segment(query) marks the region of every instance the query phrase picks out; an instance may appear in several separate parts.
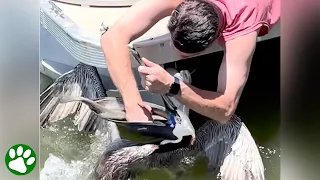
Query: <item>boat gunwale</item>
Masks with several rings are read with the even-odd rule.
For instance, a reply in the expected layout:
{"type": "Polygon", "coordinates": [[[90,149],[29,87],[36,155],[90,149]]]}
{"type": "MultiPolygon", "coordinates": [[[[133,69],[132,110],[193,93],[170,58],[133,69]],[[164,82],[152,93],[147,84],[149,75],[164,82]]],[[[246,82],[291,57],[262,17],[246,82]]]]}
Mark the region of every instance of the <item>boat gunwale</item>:
{"type": "MultiPolygon", "coordinates": [[[[60,30],[65,34],[67,39],[59,37],[59,35],[53,35],[54,32],[50,32],[61,45],[77,60],[83,63],[97,67],[106,68],[105,58],[101,49],[100,40],[99,38],[91,34],[83,29],[78,25],[61,10],[61,9],[53,2],[57,0],[41,0],[40,9],[42,13],[50,18],[57,27],[54,28],[60,30]]],[[[156,37],[146,37],[144,40],[143,38],[138,41],[134,41],[129,44],[130,47],[134,47],[138,52],[144,54],[148,49],[147,47],[153,46],[153,48],[160,48],[159,53],[163,51],[164,44],[168,45],[170,41],[170,36],[169,32],[164,34],[155,36],[156,37]]],[[[201,56],[210,53],[218,52],[223,49],[215,43],[204,52],[197,56],[201,56]]],[[[172,58],[164,60],[161,60],[161,58],[157,57],[155,63],[162,64],[178,61],[181,59],[176,55],[172,55],[172,58]]],[[[45,26],[49,26],[50,22],[45,22],[45,18],[40,12],[42,26],[48,31],[51,31],[45,26]]],[[[281,36],[279,35],[270,35],[272,36],[265,35],[267,36],[257,38],[257,42],[273,38],[281,36]]],[[[139,65],[135,60],[133,56],[131,54],[131,60],[133,69],[139,65]]]]}

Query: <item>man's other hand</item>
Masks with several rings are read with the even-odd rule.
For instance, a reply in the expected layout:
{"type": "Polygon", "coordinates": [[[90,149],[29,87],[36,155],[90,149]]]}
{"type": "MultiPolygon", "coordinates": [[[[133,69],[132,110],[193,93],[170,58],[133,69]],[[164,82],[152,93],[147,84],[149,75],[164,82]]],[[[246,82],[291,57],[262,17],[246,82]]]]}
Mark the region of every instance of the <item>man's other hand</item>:
{"type": "Polygon", "coordinates": [[[174,77],[171,75],[164,69],[159,65],[150,61],[145,58],[142,58],[143,63],[144,61],[145,66],[139,66],[138,69],[141,79],[141,84],[143,88],[152,93],[159,94],[164,94],[168,93],[171,85],[174,81],[174,77]]]}
{"type": "Polygon", "coordinates": [[[127,106],[126,109],[126,120],[129,122],[146,122],[152,120],[152,108],[148,105],[144,103],[140,103],[132,106],[127,106]]]}

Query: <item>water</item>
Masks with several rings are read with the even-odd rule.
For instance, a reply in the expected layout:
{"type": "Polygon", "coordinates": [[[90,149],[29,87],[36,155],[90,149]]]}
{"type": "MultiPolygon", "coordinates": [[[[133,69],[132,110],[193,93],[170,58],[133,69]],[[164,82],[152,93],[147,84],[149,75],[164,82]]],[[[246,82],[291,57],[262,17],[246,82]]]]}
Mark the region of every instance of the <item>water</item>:
{"type": "Polygon", "coordinates": [[[92,136],[85,134],[78,133],[76,129],[72,125],[68,119],[65,120],[55,124],[57,125],[49,129],[41,129],[40,133],[41,135],[41,141],[40,145],[41,153],[41,167],[42,169],[45,163],[46,168],[41,171],[41,179],[44,180],[54,179],[58,180],[67,179],[89,179],[84,177],[88,176],[88,172],[90,172],[90,168],[95,159],[95,152],[100,152],[99,150],[100,146],[99,139],[96,139],[92,136]]]}
{"type": "MultiPolygon", "coordinates": [[[[255,53],[250,76],[241,99],[237,112],[240,117],[246,124],[259,147],[266,171],[266,180],[280,180],[280,150],[279,139],[280,135],[279,90],[279,56],[280,48],[279,44],[280,38],[259,44],[255,53]],[[268,48],[268,52],[264,51],[268,48]]],[[[99,155],[104,151],[106,142],[104,142],[105,137],[96,137],[91,135],[79,133],[68,119],[55,124],[57,125],[49,129],[41,129],[40,133],[41,167],[41,180],[93,180],[89,175],[93,165],[99,155]]],[[[202,78],[206,76],[208,72],[217,70],[219,66],[219,61],[214,61],[211,59],[221,59],[221,54],[217,53],[217,55],[209,55],[198,60],[204,63],[194,63],[192,60],[179,63],[178,67],[192,71],[195,70],[186,68],[191,67],[196,69],[194,78],[197,82],[197,77],[202,78]],[[189,65],[193,62],[193,66],[189,65]]],[[[206,180],[214,178],[209,178],[205,176],[206,162],[200,161],[182,178],[191,180],[200,179],[206,180]]],[[[157,180],[167,179],[168,180],[175,179],[172,170],[154,170],[144,174],[140,179],[157,180]]],[[[216,88],[216,83],[199,83],[195,82],[195,86],[208,90],[216,88]]],[[[53,81],[41,74],[41,91],[53,81]]],[[[190,111],[190,118],[196,118],[200,119],[200,116],[190,111]]]]}

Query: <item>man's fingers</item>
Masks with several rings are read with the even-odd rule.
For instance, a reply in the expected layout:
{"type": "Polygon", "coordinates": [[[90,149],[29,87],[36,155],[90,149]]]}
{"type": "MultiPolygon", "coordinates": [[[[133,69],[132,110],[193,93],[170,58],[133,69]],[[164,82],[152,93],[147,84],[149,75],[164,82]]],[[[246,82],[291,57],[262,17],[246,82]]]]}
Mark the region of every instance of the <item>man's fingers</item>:
{"type": "Polygon", "coordinates": [[[151,74],[152,70],[151,68],[144,66],[139,66],[138,68],[138,72],[143,74],[147,74],[145,75],[150,74],[151,74]]]}
{"type": "Polygon", "coordinates": [[[143,63],[144,61],[145,66],[150,67],[157,65],[158,64],[153,63],[153,62],[146,59],[147,58],[142,58],[143,63]]]}
{"type": "Polygon", "coordinates": [[[145,85],[147,86],[151,86],[151,82],[147,81],[145,81],[145,85]]]}
{"type": "Polygon", "coordinates": [[[153,82],[155,81],[156,77],[152,75],[147,75],[146,77],[146,81],[153,82]]]}
{"type": "Polygon", "coordinates": [[[141,80],[145,80],[146,79],[146,75],[142,73],[139,72],[139,73],[141,80]]]}

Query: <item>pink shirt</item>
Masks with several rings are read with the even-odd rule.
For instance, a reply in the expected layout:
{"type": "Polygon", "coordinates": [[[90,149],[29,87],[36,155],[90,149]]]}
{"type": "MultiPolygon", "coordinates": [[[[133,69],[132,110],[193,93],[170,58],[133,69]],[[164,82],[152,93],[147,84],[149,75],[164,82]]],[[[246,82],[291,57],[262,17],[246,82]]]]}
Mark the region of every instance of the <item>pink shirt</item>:
{"type": "Polygon", "coordinates": [[[261,28],[259,32],[259,36],[263,36],[267,34],[274,25],[279,21],[280,17],[280,0],[208,0],[210,1],[220,8],[224,16],[223,29],[222,33],[219,39],[218,38],[219,43],[224,43],[224,42],[235,38],[249,33],[261,28]]]}

